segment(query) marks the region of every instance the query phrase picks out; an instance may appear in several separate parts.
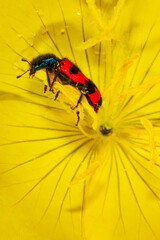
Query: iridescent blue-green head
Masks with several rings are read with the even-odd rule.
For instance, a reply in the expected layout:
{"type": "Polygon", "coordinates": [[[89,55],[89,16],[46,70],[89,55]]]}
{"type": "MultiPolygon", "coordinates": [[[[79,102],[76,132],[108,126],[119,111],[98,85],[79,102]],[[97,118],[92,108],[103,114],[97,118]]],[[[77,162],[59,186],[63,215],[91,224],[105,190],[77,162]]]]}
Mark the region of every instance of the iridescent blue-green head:
{"type": "Polygon", "coordinates": [[[50,54],[44,54],[46,55],[41,55],[33,59],[31,63],[30,64],[30,75],[36,74],[34,73],[37,71],[43,69],[49,69],[47,70],[52,71],[52,69],[56,69],[60,59],[55,56],[56,55],[50,54]]]}
{"type": "Polygon", "coordinates": [[[22,61],[28,62],[28,63],[30,67],[27,71],[22,74],[16,77],[18,78],[25,74],[25,73],[29,71],[29,75],[32,76],[36,73],[36,71],[43,69],[47,69],[50,73],[51,72],[59,66],[59,63],[60,59],[53,54],[42,54],[44,55],[39,55],[39,56],[35,58],[30,62],[27,60],[23,58],[22,57],[22,61]]]}

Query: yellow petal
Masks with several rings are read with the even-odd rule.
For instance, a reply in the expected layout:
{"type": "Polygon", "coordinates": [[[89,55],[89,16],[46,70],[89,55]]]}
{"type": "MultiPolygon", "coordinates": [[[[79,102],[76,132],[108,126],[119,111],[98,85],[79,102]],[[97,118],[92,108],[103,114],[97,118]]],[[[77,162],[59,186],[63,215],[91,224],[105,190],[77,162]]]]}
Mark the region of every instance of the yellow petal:
{"type": "Polygon", "coordinates": [[[159,49],[159,16],[160,2],[156,0],[150,1],[99,1],[91,0],[83,1],[47,0],[15,1],[7,0],[0,3],[0,114],[0,231],[2,240],[15,239],[64,240],[62,239],[76,240],[120,240],[124,239],[135,240],[151,240],[160,239],[160,230],[159,226],[160,210],[159,206],[160,196],[160,161],[158,157],[160,142],[160,102],[159,68],[160,64],[159,49]],[[78,108],[80,118],[79,127],[75,126],[77,119],[76,108],[73,112],[71,107],[75,106],[80,95],[80,91],[72,86],[66,86],[56,82],[54,87],[55,92],[60,89],[61,93],[55,102],[53,92],[47,91],[44,95],[44,86],[47,82],[45,71],[36,72],[35,77],[29,78],[28,73],[19,79],[15,77],[28,70],[28,63],[20,61],[24,57],[30,62],[33,58],[46,53],[52,53],[60,58],[67,57],[79,67],[86,77],[94,82],[102,94],[103,102],[97,114],[84,96],[78,108]],[[152,172],[148,169],[148,165],[153,166],[152,172]]]}

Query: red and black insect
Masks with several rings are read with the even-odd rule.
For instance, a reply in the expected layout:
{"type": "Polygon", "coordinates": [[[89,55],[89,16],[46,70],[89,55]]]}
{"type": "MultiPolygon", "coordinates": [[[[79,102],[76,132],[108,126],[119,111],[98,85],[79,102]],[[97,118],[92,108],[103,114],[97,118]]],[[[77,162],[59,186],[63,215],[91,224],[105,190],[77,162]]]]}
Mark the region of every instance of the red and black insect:
{"type": "MultiPolygon", "coordinates": [[[[60,59],[53,54],[44,54],[46,55],[41,55],[29,62],[25,59],[21,60],[29,63],[30,67],[27,71],[16,77],[18,78],[25,74],[25,73],[29,71],[29,75],[33,77],[37,70],[45,69],[46,71],[47,79],[50,90],[51,91],[53,90],[53,86],[55,81],[58,79],[62,85],[70,85],[78,89],[81,93],[76,105],[73,109],[74,109],[78,106],[82,99],[82,98],[84,94],[88,102],[94,109],[97,112],[99,108],[102,104],[102,98],[100,93],[98,89],[94,83],[84,75],[78,67],[69,60],[66,58],[60,59]],[[54,72],[54,78],[50,80],[49,73],[50,73],[54,72]]],[[[58,91],[56,95],[56,99],[58,97],[59,91],[58,91]]],[[[79,113],[77,110],[78,120],[79,122],[79,113]]],[[[45,92],[47,88],[47,86],[46,85],[45,88],[45,92]]],[[[78,125],[78,121],[77,124],[75,125],[78,125]]]]}

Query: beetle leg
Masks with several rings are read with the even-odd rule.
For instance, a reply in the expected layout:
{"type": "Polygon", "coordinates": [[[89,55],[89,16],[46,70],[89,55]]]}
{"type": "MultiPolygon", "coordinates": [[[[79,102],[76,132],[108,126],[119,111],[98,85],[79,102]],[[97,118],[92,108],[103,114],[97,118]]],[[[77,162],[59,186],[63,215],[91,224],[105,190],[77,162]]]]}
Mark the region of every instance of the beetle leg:
{"type": "Polygon", "coordinates": [[[44,93],[46,93],[47,89],[47,85],[44,85],[44,93]]]}
{"type": "MultiPolygon", "coordinates": [[[[47,80],[48,82],[49,88],[51,85],[50,79],[48,71],[50,70],[46,69],[47,80]]],[[[54,91],[52,89],[52,91],[54,95],[54,91]]],[[[50,89],[50,91],[51,91],[51,90],[50,89]]]]}
{"type": "Polygon", "coordinates": [[[77,102],[76,106],[70,108],[73,110],[78,107],[78,106],[81,101],[84,94],[85,93],[81,93],[81,94],[77,102]]]}
{"type": "Polygon", "coordinates": [[[50,85],[50,91],[52,91],[52,89],[54,82],[55,82],[59,72],[59,68],[58,68],[55,74],[55,76],[51,84],[50,85]]]}
{"type": "Polygon", "coordinates": [[[86,95],[87,94],[87,90],[84,86],[82,91],[81,89],[81,94],[75,107],[71,107],[72,111],[73,110],[78,107],[78,106],[82,99],[83,95],[86,95]]]}
{"type": "Polygon", "coordinates": [[[50,80],[48,72],[48,69],[46,69],[46,72],[48,84],[50,87],[50,80]]]}
{"type": "Polygon", "coordinates": [[[79,120],[80,122],[80,118],[79,113],[81,112],[78,111],[76,112],[77,116],[77,124],[76,122],[75,126],[78,126],[79,120]]]}
{"type": "Polygon", "coordinates": [[[58,90],[55,96],[54,100],[56,100],[58,98],[60,91],[58,90]]]}

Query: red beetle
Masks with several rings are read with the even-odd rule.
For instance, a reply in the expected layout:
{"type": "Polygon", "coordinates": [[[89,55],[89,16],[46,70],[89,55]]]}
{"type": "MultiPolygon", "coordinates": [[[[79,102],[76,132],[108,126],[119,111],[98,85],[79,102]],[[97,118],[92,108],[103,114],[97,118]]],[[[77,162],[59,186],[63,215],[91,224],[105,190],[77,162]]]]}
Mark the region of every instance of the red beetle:
{"type": "MultiPolygon", "coordinates": [[[[78,67],[69,60],[67,58],[61,59],[60,59],[53,54],[44,54],[46,55],[41,55],[34,59],[33,59],[30,64],[26,59],[22,59],[22,61],[25,61],[29,63],[30,67],[27,71],[16,77],[18,78],[22,76],[24,74],[29,71],[29,75],[31,76],[35,74],[37,70],[45,69],[46,71],[48,83],[49,87],[52,92],[54,82],[56,81],[57,77],[63,85],[70,85],[76,88],[80,91],[81,94],[78,100],[76,106],[71,109],[75,109],[78,106],[82,99],[82,98],[84,94],[88,102],[94,109],[97,112],[99,108],[102,104],[102,98],[100,93],[98,89],[94,83],[84,75],[78,67]],[[50,80],[49,73],[52,73],[53,71],[55,75],[53,81],[50,80]]],[[[79,113],[77,110],[78,120],[76,125],[78,125],[79,119],[79,113]]],[[[58,91],[56,95],[55,99],[58,97],[59,91],[58,91]]],[[[46,85],[45,87],[45,92],[46,90],[46,85]]]]}

